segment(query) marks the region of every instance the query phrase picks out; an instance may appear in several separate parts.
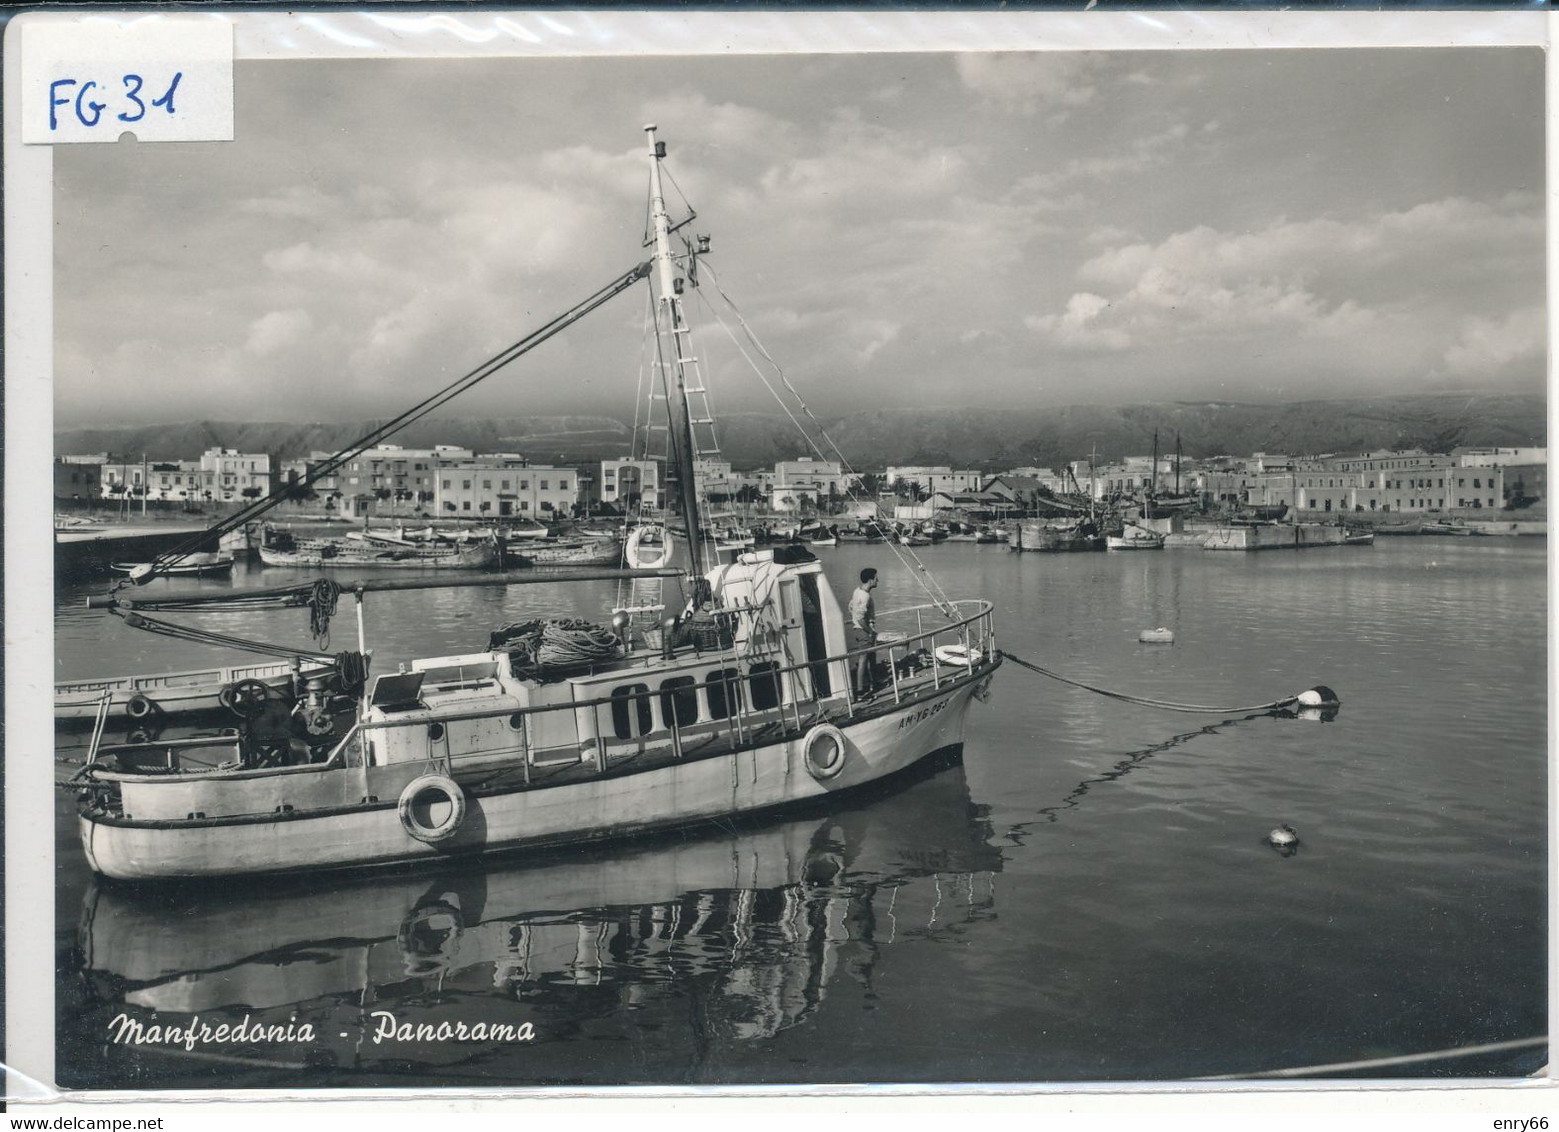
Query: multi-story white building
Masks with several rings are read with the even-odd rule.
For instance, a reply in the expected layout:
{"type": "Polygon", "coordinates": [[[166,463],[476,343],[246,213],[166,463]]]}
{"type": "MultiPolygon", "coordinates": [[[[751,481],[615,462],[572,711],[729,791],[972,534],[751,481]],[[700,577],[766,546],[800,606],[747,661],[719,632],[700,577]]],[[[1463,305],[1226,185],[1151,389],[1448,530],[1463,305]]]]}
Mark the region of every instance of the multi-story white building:
{"type": "Polygon", "coordinates": [[[939,492],[958,494],[980,491],[985,476],[981,471],[970,469],[956,470],[948,466],[889,466],[885,473],[885,481],[893,491],[903,491],[914,485],[924,494],[939,492]]]}
{"type": "Polygon", "coordinates": [[[1547,461],[1546,447],[1468,447],[1454,449],[1452,455],[1460,460],[1463,467],[1525,466],[1545,465],[1547,461]]]}
{"type": "Polygon", "coordinates": [[[435,491],[435,507],[441,515],[469,518],[528,518],[546,521],[569,516],[579,498],[578,476],[573,468],[532,465],[521,455],[500,453],[461,459],[440,460],[435,491]]]}
{"type": "MultiPolygon", "coordinates": [[[[380,445],[359,453],[335,472],[333,485],[315,484],[315,491],[337,490],[353,501],[367,501],[423,507],[436,504],[441,467],[446,463],[474,459],[471,449],[441,444],[432,448],[409,449],[396,445],[380,445]]],[[[316,453],[313,464],[328,458],[328,454],[316,453]]]]}
{"type": "Polygon", "coordinates": [[[230,501],[257,498],[270,492],[272,480],[270,455],[262,453],[241,453],[234,449],[214,447],[201,454],[200,463],[202,497],[215,501],[230,501]]]}
{"type": "Polygon", "coordinates": [[[600,499],[624,511],[639,507],[657,511],[665,507],[664,478],[661,462],[655,459],[619,458],[601,461],[600,499]]]}

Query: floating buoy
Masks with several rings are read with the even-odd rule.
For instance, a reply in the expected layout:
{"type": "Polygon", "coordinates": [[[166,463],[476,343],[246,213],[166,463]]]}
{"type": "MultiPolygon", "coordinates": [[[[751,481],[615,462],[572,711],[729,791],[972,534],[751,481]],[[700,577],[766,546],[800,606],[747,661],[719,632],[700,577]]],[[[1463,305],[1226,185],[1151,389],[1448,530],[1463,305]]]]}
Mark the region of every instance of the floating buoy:
{"type": "Polygon", "coordinates": [[[1335,707],[1340,706],[1340,699],[1335,691],[1324,685],[1318,685],[1299,694],[1297,701],[1301,707],[1335,707]]]}
{"type": "Polygon", "coordinates": [[[1170,629],[1163,627],[1144,630],[1139,634],[1139,643],[1170,644],[1174,643],[1174,634],[1170,629]]]}
{"type": "Polygon", "coordinates": [[[1298,840],[1297,833],[1285,823],[1270,832],[1267,839],[1272,846],[1281,849],[1289,848],[1297,844],[1298,840]]]}

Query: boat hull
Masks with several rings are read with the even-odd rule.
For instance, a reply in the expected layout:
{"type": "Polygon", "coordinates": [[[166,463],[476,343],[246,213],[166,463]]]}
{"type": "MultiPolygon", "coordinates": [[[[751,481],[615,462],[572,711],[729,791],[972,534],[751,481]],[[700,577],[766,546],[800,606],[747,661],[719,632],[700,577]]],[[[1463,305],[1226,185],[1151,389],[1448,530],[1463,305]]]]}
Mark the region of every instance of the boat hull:
{"type": "MultiPolygon", "coordinates": [[[[631,773],[599,776],[562,785],[492,791],[467,789],[465,816],[454,836],[432,845],[411,837],[402,825],[389,781],[379,786],[383,800],[311,812],[304,808],[304,795],[351,797],[365,772],[357,767],[275,779],[266,789],[299,791],[291,802],[269,795],[261,802],[267,809],[251,818],[144,822],[84,812],[79,820],[83,847],[93,871],[118,880],[144,880],[303,872],[432,861],[455,856],[609,840],[817,799],[884,779],[941,750],[961,744],[969,703],[1000,660],[925,694],[849,719],[834,719],[845,740],[844,766],[833,777],[820,779],[808,771],[805,729],[782,740],[631,773]],[[322,782],[325,775],[341,776],[337,784],[322,782]]],[[[409,781],[428,766],[399,766],[409,781]]]]}

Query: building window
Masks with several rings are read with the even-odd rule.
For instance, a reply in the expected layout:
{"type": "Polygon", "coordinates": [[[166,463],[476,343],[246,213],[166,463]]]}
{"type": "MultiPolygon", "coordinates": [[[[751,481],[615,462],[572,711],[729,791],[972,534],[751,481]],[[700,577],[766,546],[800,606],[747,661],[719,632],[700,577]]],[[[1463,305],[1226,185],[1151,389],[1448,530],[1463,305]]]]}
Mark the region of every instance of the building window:
{"type": "Polygon", "coordinates": [[[519,490],[529,490],[529,485],[528,480],[522,478],[519,482],[519,490]]]}
{"type": "Polygon", "coordinates": [[[520,510],[523,512],[530,510],[529,501],[520,501],[520,510]]]}
{"type": "Polygon", "coordinates": [[[560,479],[558,486],[560,490],[568,490],[568,481],[560,479]]]}
{"type": "Polygon", "coordinates": [[[483,480],[482,483],[483,490],[491,490],[492,486],[492,480],[483,480]]]}
{"type": "Polygon", "coordinates": [[[442,488],[446,490],[450,489],[452,485],[452,481],[449,479],[443,479],[441,482],[442,488]]]}
{"type": "Polygon", "coordinates": [[[501,490],[505,491],[509,490],[510,481],[506,479],[500,481],[501,483],[501,490]]]}
{"type": "Polygon", "coordinates": [[[472,485],[472,480],[462,480],[462,490],[470,490],[472,485]]]}
{"type": "Polygon", "coordinates": [[[471,504],[469,500],[462,502],[462,510],[467,511],[471,511],[471,504]]]}
{"type": "Polygon", "coordinates": [[[544,491],[549,489],[548,480],[543,479],[539,481],[539,489],[544,491]]]}

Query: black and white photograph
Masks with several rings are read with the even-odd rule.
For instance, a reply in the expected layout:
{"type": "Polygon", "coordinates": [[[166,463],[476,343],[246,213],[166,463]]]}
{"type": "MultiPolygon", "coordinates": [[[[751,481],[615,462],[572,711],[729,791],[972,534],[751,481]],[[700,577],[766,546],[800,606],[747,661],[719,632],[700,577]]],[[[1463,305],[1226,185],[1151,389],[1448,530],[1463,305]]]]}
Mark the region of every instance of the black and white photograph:
{"type": "MultiPolygon", "coordinates": [[[[1094,45],[883,49],[868,36],[807,50],[358,51],[344,16],[334,52],[236,54],[232,140],[55,144],[40,228],[50,243],[45,369],[7,380],[8,552],[49,576],[31,597],[53,651],[7,649],[8,698],[52,662],[53,759],[9,746],[8,784],[52,765],[51,812],[30,814],[53,907],[47,988],[53,1090],[85,1092],[918,1085],[1012,1087],[1531,1082],[1549,1074],[1548,366],[1545,50],[1531,41],[1188,46],[1094,45]],[[52,464],[53,567],[12,503],[52,464]],[[40,456],[17,468],[18,429],[40,456]]],[[[137,102],[173,114],[183,91],[146,74],[137,102]]]]}

